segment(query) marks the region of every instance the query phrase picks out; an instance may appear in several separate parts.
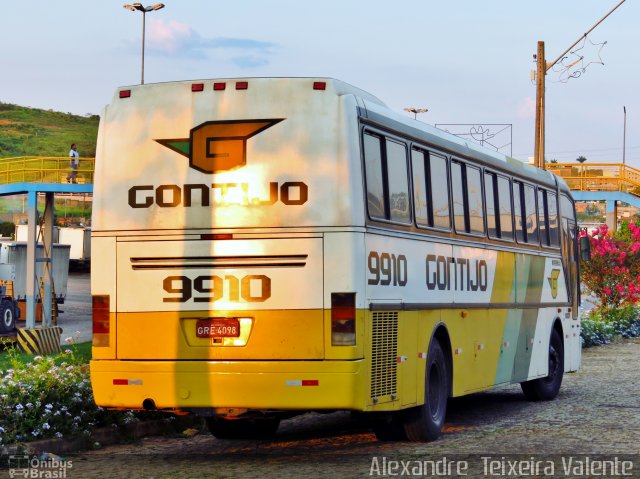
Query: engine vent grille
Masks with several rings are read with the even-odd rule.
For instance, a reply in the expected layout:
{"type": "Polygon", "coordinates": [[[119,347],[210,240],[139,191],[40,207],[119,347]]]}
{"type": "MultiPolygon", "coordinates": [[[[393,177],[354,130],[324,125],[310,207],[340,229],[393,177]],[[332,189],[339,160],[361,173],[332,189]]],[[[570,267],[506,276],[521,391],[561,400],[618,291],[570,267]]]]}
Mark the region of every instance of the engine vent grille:
{"type": "Polygon", "coordinates": [[[397,392],[397,351],[398,329],[398,312],[389,312],[381,311],[379,312],[373,312],[372,325],[371,378],[371,398],[379,400],[386,396],[395,396],[397,392]]]}

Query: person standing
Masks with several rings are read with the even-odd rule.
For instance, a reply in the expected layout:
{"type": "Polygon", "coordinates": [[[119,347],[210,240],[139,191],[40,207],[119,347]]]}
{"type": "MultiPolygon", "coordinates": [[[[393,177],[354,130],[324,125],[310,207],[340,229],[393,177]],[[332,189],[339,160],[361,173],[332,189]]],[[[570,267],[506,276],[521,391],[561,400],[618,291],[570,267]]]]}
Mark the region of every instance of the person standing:
{"type": "Polygon", "coordinates": [[[77,171],[79,166],[79,155],[76,144],[72,144],[69,151],[70,165],[71,170],[66,178],[68,183],[77,183],[76,179],[77,175],[77,171]]]}

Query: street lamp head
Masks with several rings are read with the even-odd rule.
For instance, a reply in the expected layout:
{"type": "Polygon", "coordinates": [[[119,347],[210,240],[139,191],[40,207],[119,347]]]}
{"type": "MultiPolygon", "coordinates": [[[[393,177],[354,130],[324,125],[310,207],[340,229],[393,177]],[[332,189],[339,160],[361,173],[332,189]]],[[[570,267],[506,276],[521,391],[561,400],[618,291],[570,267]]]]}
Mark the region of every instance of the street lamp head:
{"type": "Polygon", "coordinates": [[[145,10],[141,3],[135,3],[131,5],[129,4],[122,5],[124,6],[122,7],[130,11],[140,11],[144,12],[145,10]]]}
{"type": "Polygon", "coordinates": [[[423,113],[428,112],[428,109],[426,108],[412,108],[408,107],[403,109],[405,111],[416,114],[419,113],[423,113]]]}
{"type": "Polygon", "coordinates": [[[146,7],[145,11],[152,11],[159,10],[165,7],[165,5],[161,3],[146,7]]]}

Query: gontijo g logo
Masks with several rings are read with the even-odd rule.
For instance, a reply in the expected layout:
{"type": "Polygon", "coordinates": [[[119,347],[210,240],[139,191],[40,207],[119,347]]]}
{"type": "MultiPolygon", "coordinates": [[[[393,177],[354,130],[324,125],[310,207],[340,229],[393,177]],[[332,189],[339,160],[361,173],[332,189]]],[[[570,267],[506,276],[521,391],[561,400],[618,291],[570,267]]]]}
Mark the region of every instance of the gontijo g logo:
{"type": "MultiPolygon", "coordinates": [[[[178,185],[174,184],[148,185],[135,185],[128,189],[128,205],[133,208],[148,208],[154,205],[161,207],[221,206],[225,205],[266,206],[280,202],[286,205],[302,205],[308,201],[308,185],[301,181],[270,181],[265,185],[252,182],[216,183],[206,184],[202,183],[178,185]]],[[[254,119],[247,120],[207,121],[191,129],[189,138],[173,139],[154,139],[160,144],[180,154],[189,158],[189,167],[206,174],[214,174],[242,167],[247,164],[246,151],[247,140],[285,119],[254,119]]]]}
{"type": "Polygon", "coordinates": [[[265,119],[263,120],[246,120],[212,121],[203,123],[191,129],[190,138],[180,139],[159,139],[155,141],[189,158],[189,167],[205,173],[215,173],[236,168],[246,164],[246,143],[248,139],[269,128],[284,119],[265,119]]]}

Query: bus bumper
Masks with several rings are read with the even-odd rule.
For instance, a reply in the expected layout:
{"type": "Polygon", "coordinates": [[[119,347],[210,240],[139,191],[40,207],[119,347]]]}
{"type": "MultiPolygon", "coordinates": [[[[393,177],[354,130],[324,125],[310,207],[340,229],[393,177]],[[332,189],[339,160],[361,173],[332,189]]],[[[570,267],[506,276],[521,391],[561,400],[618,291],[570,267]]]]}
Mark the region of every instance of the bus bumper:
{"type": "Polygon", "coordinates": [[[197,408],[245,408],[251,410],[303,410],[336,409],[365,410],[366,382],[365,364],[363,360],[343,361],[260,361],[123,361],[95,360],[90,363],[91,379],[95,401],[98,406],[110,408],[143,409],[143,401],[151,399],[158,409],[187,410],[197,408]]]}

